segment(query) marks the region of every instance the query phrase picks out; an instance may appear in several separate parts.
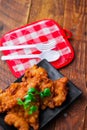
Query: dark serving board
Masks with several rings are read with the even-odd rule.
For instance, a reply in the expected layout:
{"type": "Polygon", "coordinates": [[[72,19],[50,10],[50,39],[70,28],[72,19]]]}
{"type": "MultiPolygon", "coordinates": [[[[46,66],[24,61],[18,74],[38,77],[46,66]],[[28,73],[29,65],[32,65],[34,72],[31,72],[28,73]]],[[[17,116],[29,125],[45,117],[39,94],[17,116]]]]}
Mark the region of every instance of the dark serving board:
{"type": "MultiPolygon", "coordinates": [[[[42,111],[41,110],[40,119],[40,129],[43,127],[56,116],[59,114],[65,109],[74,101],[82,94],[82,91],[78,88],[70,81],[68,83],[69,92],[67,98],[67,99],[64,104],[60,107],[56,107],[55,109],[51,109],[47,108],[46,110],[42,111]]],[[[49,63],[44,59],[45,60],[42,60],[39,64],[38,62],[38,66],[40,66],[44,68],[45,68],[48,73],[49,78],[53,80],[63,77],[64,76],[49,63]]],[[[0,130],[15,130],[17,129],[11,126],[7,126],[9,125],[5,124],[4,119],[4,117],[6,113],[4,113],[0,115],[0,130]]],[[[18,79],[14,82],[21,82],[22,77],[18,79]]]]}

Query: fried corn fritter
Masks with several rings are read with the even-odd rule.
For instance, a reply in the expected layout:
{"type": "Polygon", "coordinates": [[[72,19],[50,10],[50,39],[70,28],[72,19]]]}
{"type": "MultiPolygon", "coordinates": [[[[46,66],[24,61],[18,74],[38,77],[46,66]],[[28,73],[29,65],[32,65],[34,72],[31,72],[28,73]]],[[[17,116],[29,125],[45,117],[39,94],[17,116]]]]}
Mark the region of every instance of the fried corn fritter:
{"type": "MultiPolygon", "coordinates": [[[[6,114],[4,121],[5,119],[5,122],[9,125],[13,125],[19,130],[29,130],[30,128],[30,126],[34,128],[34,130],[38,130],[39,128],[39,109],[31,115],[28,114],[27,111],[24,110],[22,106],[17,106],[19,105],[15,106],[14,108],[7,112],[7,116],[6,114]]],[[[38,104],[35,105],[40,106],[38,104]]]]}
{"type": "Polygon", "coordinates": [[[43,110],[47,108],[45,107],[54,108],[62,105],[62,104],[66,99],[66,95],[67,97],[68,90],[66,86],[66,85],[68,81],[69,80],[65,77],[62,78],[58,79],[52,82],[54,84],[51,86],[52,92],[51,90],[52,93],[50,97],[47,97],[42,100],[41,105],[41,109],[43,110]]]}
{"type": "Polygon", "coordinates": [[[10,85],[11,86],[7,88],[4,92],[0,93],[0,113],[8,110],[9,109],[10,109],[16,105],[17,103],[17,98],[21,98],[21,100],[26,93],[27,91],[26,83],[22,82],[23,83],[14,83],[10,85]]]}
{"type": "Polygon", "coordinates": [[[18,130],[29,130],[31,126],[34,130],[38,130],[39,128],[39,113],[40,109],[44,110],[45,109],[48,107],[52,109],[53,108],[60,106],[61,106],[66,99],[68,91],[67,86],[68,79],[65,77],[58,79],[54,81],[48,78],[48,76],[47,71],[43,68],[36,65],[34,65],[34,66],[26,70],[26,71],[23,77],[21,82],[19,83],[14,83],[9,86],[5,91],[0,90],[0,113],[5,112],[6,110],[7,114],[4,119],[6,123],[10,125],[14,125],[18,130]],[[30,88],[34,88],[36,89],[38,93],[43,92],[47,87],[50,91],[51,95],[46,97],[42,98],[39,97],[38,94],[36,95],[37,101],[32,103],[32,104],[37,106],[37,110],[34,113],[30,114],[24,108],[24,107],[19,105],[18,102],[18,98],[23,101],[25,100],[24,97],[25,97],[27,93],[30,88]]]}

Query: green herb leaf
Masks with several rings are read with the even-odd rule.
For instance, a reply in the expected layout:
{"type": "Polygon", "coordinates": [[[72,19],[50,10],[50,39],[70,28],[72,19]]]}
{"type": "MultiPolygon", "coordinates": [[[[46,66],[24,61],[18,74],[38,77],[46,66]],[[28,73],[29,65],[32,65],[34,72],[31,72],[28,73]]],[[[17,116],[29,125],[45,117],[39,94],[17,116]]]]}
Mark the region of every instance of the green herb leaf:
{"type": "Polygon", "coordinates": [[[30,105],[28,104],[32,101],[30,100],[25,100],[24,103],[24,105],[28,105],[26,104],[30,105]]]}
{"type": "Polygon", "coordinates": [[[24,97],[25,99],[25,101],[30,101],[28,102],[32,101],[36,101],[36,99],[34,95],[31,94],[33,93],[30,93],[24,97]]]}
{"type": "Polygon", "coordinates": [[[34,112],[37,110],[37,106],[31,106],[30,109],[31,110],[34,112]]]}
{"type": "Polygon", "coordinates": [[[49,88],[45,88],[43,92],[44,96],[46,97],[47,96],[51,96],[51,92],[49,88]]]}
{"type": "Polygon", "coordinates": [[[34,113],[31,111],[29,111],[28,114],[30,114],[30,115],[34,113]]]}
{"type": "Polygon", "coordinates": [[[36,101],[36,97],[30,93],[29,92],[29,97],[30,97],[32,102],[36,101]]]}
{"type": "Polygon", "coordinates": [[[23,105],[24,103],[19,97],[17,100],[17,104],[19,105],[23,105]]]}
{"type": "Polygon", "coordinates": [[[29,104],[26,104],[26,102],[24,102],[24,109],[28,109],[29,108],[29,104]]]}
{"type": "Polygon", "coordinates": [[[44,98],[44,93],[42,92],[40,92],[40,97],[43,98],[44,98]]]}
{"type": "Polygon", "coordinates": [[[38,107],[37,109],[37,106],[31,106],[29,112],[29,114],[31,114],[36,111],[37,111],[38,107]]]}
{"type": "Polygon", "coordinates": [[[28,91],[28,93],[33,93],[37,91],[35,88],[30,88],[28,91]]]}
{"type": "Polygon", "coordinates": [[[32,95],[27,95],[23,98],[25,98],[25,100],[30,100],[31,102],[32,95]]]}

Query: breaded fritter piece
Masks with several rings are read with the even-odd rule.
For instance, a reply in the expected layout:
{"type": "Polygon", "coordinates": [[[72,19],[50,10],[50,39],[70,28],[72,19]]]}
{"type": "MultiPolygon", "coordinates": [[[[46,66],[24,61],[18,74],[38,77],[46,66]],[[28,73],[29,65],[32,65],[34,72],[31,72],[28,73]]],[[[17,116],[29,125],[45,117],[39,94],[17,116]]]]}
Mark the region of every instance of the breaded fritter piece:
{"type": "Polygon", "coordinates": [[[14,127],[15,127],[19,130],[29,130],[29,126],[27,122],[26,123],[25,119],[17,115],[17,113],[10,113],[6,115],[5,118],[5,122],[9,125],[14,125],[14,127]]]}
{"type": "Polygon", "coordinates": [[[40,81],[45,77],[47,77],[47,73],[45,69],[41,67],[39,67],[35,65],[33,67],[28,69],[28,71],[27,69],[23,78],[22,77],[22,82],[20,83],[14,83],[9,86],[4,92],[0,92],[0,113],[6,111],[11,108],[17,104],[17,98],[23,99],[23,98],[26,94],[29,88],[33,87],[39,89],[39,84],[41,83],[40,81]]]}
{"type": "Polygon", "coordinates": [[[62,104],[66,99],[68,91],[68,89],[66,85],[67,85],[68,79],[65,77],[58,79],[54,81],[53,82],[53,86],[51,86],[52,88],[52,93],[50,97],[47,97],[42,100],[41,105],[41,109],[43,109],[43,110],[47,107],[52,108],[57,107],[62,105],[62,104]]]}
{"type": "Polygon", "coordinates": [[[22,79],[23,83],[24,81],[28,81],[30,78],[37,77],[48,77],[47,71],[43,68],[41,67],[37,67],[39,66],[35,65],[29,69],[27,69],[22,79]]]}
{"type": "MultiPolygon", "coordinates": [[[[38,130],[39,126],[39,109],[35,112],[32,114],[30,116],[26,110],[25,111],[23,107],[19,106],[15,106],[14,108],[9,111],[5,117],[5,119],[4,119],[7,124],[9,125],[13,125],[19,130],[29,130],[30,126],[34,128],[34,130],[38,130]]],[[[34,104],[39,108],[39,105],[38,103],[34,104]]]]}
{"type": "Polygon", "coordinates": [[[68,91],[67,86],[68,79],[65,77],[58,79],[54,81],[48,78],[48,75],[45,69],[36,65],[34,65],[34,66],[26,70],[26,71],[22,79],[22,82],[20,83],[14,83],[9,86],[4,92],[1,89],[0,94],[0,113],[6,111],[7,111],[7,115],[5,117],[5,122],[10,125],[14,125],[18,130],[29,130],[30,126],[31,126],[35,129],[33,130],[38,130],[39,128],[39,109],[45,110],[48,106],[50,108],[54,108],[60,106],[61,106],[66,99],[68,91]],[[33,113],[34,114],[29,115],[27,111],[22,107],[24,106],[19,106],[17,103],[17,99],[19,98],[22,100],[24,100],[24,96],[26,95],[29,88],[35,88],[39,92],[43,92],[45,88],[49,88],[51,93],[52,94],[48,97],[45,97],[41,99],[39,96],[37,102],[34,103],[36,104],[32,104],[38,107],[38,110],[33,113]]]}
{"type": "Polygon", "coordinates": [[[26,94],[27,90],[28,90],[26,86],[26,83],[20,82],[22,83],[14,83],[10,85],[11,86],[7,88],[4,92],[0,93],[0,113],[6,111],[11,108],[15,106],[17,103],[17,98],[19,98],[23,99],[23,98],[26,94]]]}
{"type": "Polygon", "coordinates": [[[54,107],[59,106],[63,105],[62,104],[66,99],[68,91],[67,82],[68,84],[68,79],[65,77],[59,79],[55,81],[54,82],[54,92],[53,101],[55,105],[54,106],[54,107]]]}

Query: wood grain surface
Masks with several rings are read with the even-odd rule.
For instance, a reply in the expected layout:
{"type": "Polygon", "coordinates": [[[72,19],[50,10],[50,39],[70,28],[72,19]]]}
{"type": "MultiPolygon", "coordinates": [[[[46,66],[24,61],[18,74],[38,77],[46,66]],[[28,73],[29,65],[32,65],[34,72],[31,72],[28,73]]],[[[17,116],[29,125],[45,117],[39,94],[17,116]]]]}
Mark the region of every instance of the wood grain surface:
{"type": "MultiPolygon", "coordinates": [[[[44,127],[43,130],[87,130],[87,49],[87,1],[85,0],[0,0],[0,37],[1,37],[7,32],[13,29],[25,24],[34,22],[38,20],[47,19],[53,19],[57,22],[64,28],[68,29],[69,30],[73,33],[73,37],[70,41],[72,46],[73,46],[75,53],[75,58],[72,63],[65,67],[59,70],[64,74],[64,75],[68,77],[71,81],[79,87],[83,92],[82,96],[77,100],[68,108],[62,113],[44,127]]],[[[0,61],[0,88],[4,89],[12,82],[16,79],[12,74],[9,69],[6,63],[7,62],[0,61]]],[[[2,53],[0,53],[1,57],[2,53]]]]}

